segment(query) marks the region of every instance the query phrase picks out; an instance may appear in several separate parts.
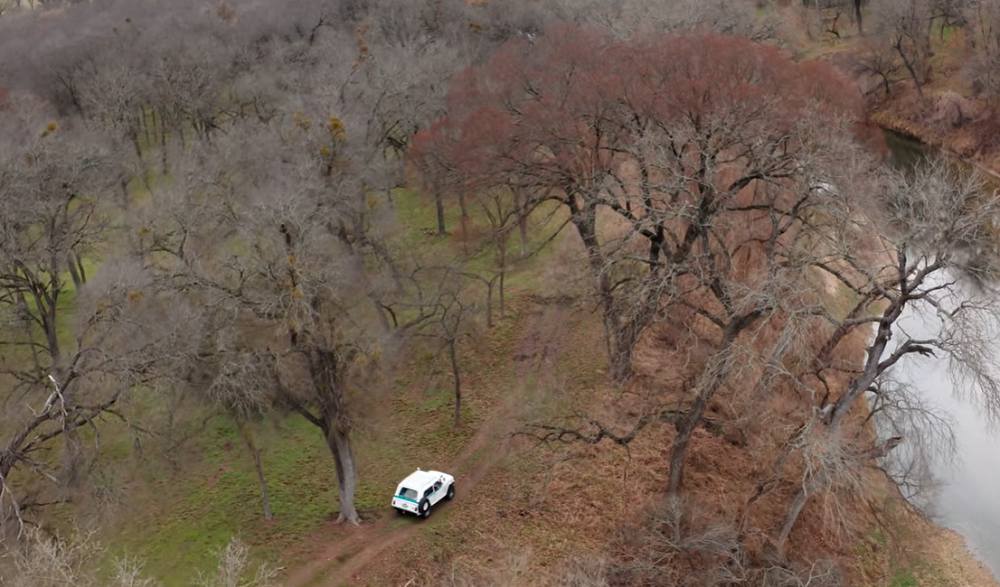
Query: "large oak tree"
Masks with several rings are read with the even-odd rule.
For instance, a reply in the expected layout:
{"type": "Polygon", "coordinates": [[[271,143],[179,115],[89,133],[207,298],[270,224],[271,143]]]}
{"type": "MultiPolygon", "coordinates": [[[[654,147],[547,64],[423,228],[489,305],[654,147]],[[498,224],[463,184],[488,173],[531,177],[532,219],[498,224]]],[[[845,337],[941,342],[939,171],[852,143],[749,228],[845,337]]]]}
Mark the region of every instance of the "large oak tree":
{"type": "Polygon", "coordinates": [[[836,164],[822,157],[824,136],[842,132],[862,119],[861,105],[848,86],[829,69],[818,64],[796,64],[776,51],[740,38],[713,34],[675,35],[652,34],[618,42],[598,31],[556,24],[535,40],[510,40],[486,65],[469,69],[452,81],[448,116],[414,141],[424,149],[423,158],[451,171],[454,184],[464,190],[517,189],[537,200],[554,200],[565,206],[586,250],[594,290],[601,307],[613,377],[621,382],[630,376],[633,349],[645,329],[661,315],[663,295],[676,285],[678,277],[699,273],[714,249],[731,250],[720,228],[769,206],[743,194],[761,194],[764,186],[794,183],[801,188],[822,175],[835,173],[836,164]],[[614,233],[600,228],[602,215],[627,228],[614,233]]]}

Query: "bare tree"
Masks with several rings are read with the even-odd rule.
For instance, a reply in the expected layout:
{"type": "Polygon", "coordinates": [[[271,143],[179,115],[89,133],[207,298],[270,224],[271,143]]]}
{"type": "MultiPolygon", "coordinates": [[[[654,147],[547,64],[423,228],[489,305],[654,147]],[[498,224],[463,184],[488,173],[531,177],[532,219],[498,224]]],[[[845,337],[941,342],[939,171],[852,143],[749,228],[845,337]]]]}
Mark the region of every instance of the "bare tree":
{"type": "Polygon", "coordinates": [[[939,22],[939,29],[938,34],[940,39],[944,41],[945,31],[948,27],[964,26],[966,23],[965,19],[966,9],[970,3],[969,0],[931,0],[930,15],[928,24],[928,28],[932,29],[935,21],[939,22]]]}
{"type": "Polygon", "coordinates": [[[967,21],[974,53],[970,68],[974,80],[973,84],[991,96],[1000,95],[1000,2],[993,0],[983,0],[969,3],[965,8],[964,16],[967,21]]]}
{"type": "MultiPolygon", "coordinates": [[[[110,570],[106,565],[108,551],[96,540],[94,533],[77,530],[64,536],[49,536],[38,530],[29,531],[23,546],[7,553],[6,560],[0,558],[0,580],[11,587],[61,587],[67,585],[78,587],[158,587],[160,583],[144,575],[143,562],[139,559],[128,557],[114,559],[110,570]]],[[[277,570],[266,564],[253,565],[249,547],[237,537],[233,537],[228,544],[217,552],[218,564],[212,573],[200,573],[194,584],[200,587],[276,587],[277,570]]]]}
{"type": "Polygon", "coordinates": [[[350,438],[354,423],[349,387],[365,387],[381,354],[391,348],[384,314],[392,309],[368,296],[378,279],[379,246],[374,238],[378,218],[368,213],[369,198],[341,158],[345,133],[335,117],[320,127],[289,122],[283,129],[252,125],[235,126],[213,146],[201,144],[179,173],[188,180],[154,192],[154,205],[134,220],[141,226],[139,248],[164,260],[156,265],[166,288],[195,295],[214,317],[206,325],[218,331],[212,361],[230,365],[206,376],[211,380],[248,356],[259,356],[274,377],[245,392],[269,386],[268,405],[288,408],[319,428],[334,457],[339,483],[341,521],[358,522],[354,501],[357,472],[350,438]],[[317,137],[323,146],[311,142],[310,137],[317,137]]]}
{"type": "Polygon", "coordinates": [[[18,383],[10,386],[5,398],[5,434],[0,452],[0,502],[3,506],[2,528],[8,537],[19,535],[42,506],[69,501],[74,493],[66,490],[80,479],[87,454],[78,430],[89,427],[93,432],[94,451],[100,450],[100,424],[110,415],[131,426],[131,417],[122,406],[137,386],[154,395],[164,371],[169,372],[183,362],[191,337],[171,321],[194,319],[183,305],[158,296],[138,267],[109,261],[78,296],[78,312],[66,333],[72,336],[73,344],[60,371],[53,368],[50,355],[28,335],[21,339],[11,337],[12,348],[38,347],[37,362],[27,361],[22,371],[10,368],[12,361],[25,358],[6,353],[5,377],[17,377],[18,383]],[[23,487],[13,486],[11,473],[28,472],[23,487]],[[61,448],[64,458],[55,460],[40,456],[61,448]]]}
{"type": "MultiPolygon", "coordinates": [[[[559,234],[568,222],[563,223],[542,241],[542,245],[528,251],[527,220],[534,210],[527,206],[537,206],[541,199],[528,195],[531,189],[513,185],[486,190],[477,194],[470,194],[468,198],[478,204],[489,225],[489,229],[478,246],[466,254],[469,260],[475,259],[491,250],[493,261],[492,267],[483,275],[478,272],[466,272],[467,275],[485,284],[487,288],[486,310],[488,327],[493,327],[493,295],[497,292],[500,318],[504,317],[506,312],[506,278],[516,260],[512,261],[510,251],[512,233],[517,229],[520,240],[520,262],[525,260],[536,253],[559,234]]],[[[556,214],[549,213],[537,219],[537,231],[544,232],[556,214]]],[[[456,191],[466,189],[456,181],[453,185],[456,191]]]]}
{"type": "Polygon", "coordinates": [[[712,0],[701,2],[694,0],[677,0],[667,3],[652,3],[641,0],[628,0],[622,4],[619,15],[605,23],[619,36],[624,36],[633,31],[647,29],[677,32],[705,30],[723,34],[742,36],[759,43],[780,41],[780,20],[769,11],[761,13],[755,10],[753,4],[734,0],[712,0]]]}
{"type": "Polygon", "coordinates": [[[83,113],[117,132],[131,143],[137,157],[142,157],[141,131],[145,128],[145,138],[148,143],[150,138],[145,108],[149,95],[150,83],[146,74],[145,53],[130,50],[140,42],[142,33],[128,22],[124,28],[115,30],[112,36],[101,44],[95,43],[86,57],[63,71],[61,75],[74,77],[71,83],[75,90],[74,97],[83,113]]]}
{"type": "Polygon", "coordinates": [[[96,277],[86,275],[84,259],[98,252],[101,243],[113,247],[107,228],[108,201],[105,192],[116,176],[112,151],[97,133],[91,132],[79,121],[47,119],[30,110],[35,106],[23,103],[4,118],[4,141],[0,146],[0,309],[7,319],[0,349],[0,376],[4,380],[3,405],[4,435],[0,436],[0,525],[8,533],[21,534],[27,511],[70,498],[63,489],[78,483],[84,451],[78,430],[87,426],[97,431],[101,416],[111,413],[129,421],[117,406],[136,384],[153,383],[158,376],[156,364],[172,361],[183,339],[170,326],[148,329],[164,312],[184,310],[154,295],[140,269],[127,263],[108,263],[96,277]],[[29,486],[12,487],[11,472],[18,469],[38,476],[29,486]],[[61,463],[41,458],[39,454],[56,449],[64,452],[61,463]],[[75,296],[75,310],[70,312],[70,296],[75,296]],[[67,269],[74,283],[63,281],[67,269]]]}
{"type": "MultiPolygon", "coordinates": [[[[262,448],[254,441],[253,426],[267,409],[275,376],[267,357],[247,352],[234,352],[219,364],[213,364],[218,357],[214,354],[218,346],[218,340],[211,340],[206,348],[201,349],[206,364],[201,365],[204,374],[211,372],[214,377],[208,389],[208,395],[216,401],[228,415],[234,419],[239,433],[252,457],[260,488],[265,520],[270,522],[273,517],[268,486],[262,463],[262,448]]],[[[207,337],[217,337],[215,329],[209,329],[207,337]]]]}
{"type": "Polygon", "coordinates": [[[104,548],[97,542],[92,533],[78,530],[66,537],[50,537],[37,530],[30,530],[22,546],[9,552],[6,567],[0,564],[0,580],[12,587],[54,587],[71,584],[80,587],[156,587],[158,583],[141,575],[144,567],[140,561],[130,558],[115,559],[113,571],[108,576],[101,572],[101,562],[106,553],[104,548]]]}
{"type": "Polygon", "coordinates": [[[693,500],[670,497],[646,512],[640,523],[623,527],[612,544],[613,562],[610,573],[612,584],[673,585],[707,585],[715,587],[801,587],[812,586],[835,587],[843,584],[842,571],[830,560],[791,564],[746,553],[740,541],[736,529],[693,500]]]}
{"type": "MultiPolygon", "coordinates": [[[[704,83],[728,83],[734,78],[717,67],[696,72],[675,66],[678,59],[717,51],[716,63],[732,64],[734,76],[743,76],[739,58],[781,59],[777,55],[736,37],[652,37],[648,44],[617,43],[594,32],[554,28],[534,44],[512,43],[487,66],[496,74],[488,77],[473,70],[455,80],[451,122],[433,128],[451,142],[455,125],[461,130],[462,142],[450,150],[456,168],[478,190],[498,189],[517,177],[516,185],[531,186],[534,197],[564,204],[586,250],[596,298],[601,307],[614,379],[623,381],[630,375],[632,350],[643,332],[658,314],[662,297],[681,274],[695,274],[697,270],[673,271],[694,258],[717,216],[727,214],[739,194],[765,178],[781,181],[796,173],[798,153],[780,147],[795,119],[791,109],[777,106],[789,92],[770,93],[774,87],[797,85],[809,76],[789,64],[746,63],[762,75],[782,74],[780,79],[754,86],[765,90],[750,102],[735,98],[732,91],[711,92],[712,124],[702,128],[705,103],[683,89],[696,77],[704,83]],[[658,106],[641,98],[618,100],[623,88],[641,87],[650,79],[674,79],[649,90],[666,98],[658,106]],[[611,213],[625,229],[618,234],[598,233],[598,214],[611,213]],[[567,86],[546,72],[587,67],[589,78],[572,76],[567,86]],[[601,54],[613,59],[615,65],[601,64],[586,46],[609,45],[601,54]],[[737,152],[739,144],[772,145],[737,152]],[[674,55],[669,63],[652,56],[674,55]],[[725,159],[726,172],[715,164],[725,159]],[[703,158],[691,156],[709,149],[703,158]],[[502,92],[495,86],[503,80],[502,92]]],[[[839,93],[829,107],[846,113],[861,107],[839,93]]]]}
{"type": "MultiPolygon", "coordinates": [[[[858,55],[858,59],[855,70],[859,73],[870,75],[880,80],[883,90],[887,96],[890,92],[890,86],[900,71],[901,67],[896,50],[890,46],[882,39],[864,41],[858,55]]],[[[877,91],[877,86],[870,91],[877,91]]]]}
{"type": "Polygon", "coordinates": [[[447,351],[452,370],[454,389],[454,425],[456,429],[462,426],[461,410],[462,406],[461,372],[458,355],[459,343],[461,339],[470,335],[473,330],[472,319],[473,315],[478,312],[478,307],[462,298],[466,297],[465,287],[467,278],[463,274],[445,269],[441,280],[435,306],[432,310],[434,318],[426,323],[430,330],[421,334],[421,336],[435,338],[441,342],[441,351],[447,351]]]}
{"type": "MultiPolygon", "coordinates": [[[[865,423],[871,422],[878,436],[873,444],[880,445],[892,438],[901,438],[906,440],[874,464],[900,489],[901,497],[917,511],[932,513],[940,481],[934,471],[953,460],[955,453],[954,423],[950,415],[931,405],[921,397],[918,391],[910,389],[890,375],[875,383],[867,398],[871,408],[865,423]]],[[[867,426],[860,426],[857,431],[858,436],[870,431],[867,426]]]]}
{"type": "Polygon", "coordinates": [[[875,3],[873,10],[874,23],[877,32],[883,39],[897,54],[910,76],[919,95],[923,97],[922,85],[926,82],[930,72],[930,59],[932,55],[930,43],[930,29],[931,9],[928,0],[886,0],[875,3]]]}
{"type": "Polygon", "coordinates": [[[250,578],[246,578],[251,568],[250,554],[249,547],[237,537],[233,537],[228,544],[217,552],[218,565],[214,574],[200,574],[196,586],[201,587],[276,587],[277,571],[265,563],[257,565],[256,572],[250,573],[250,578]]]}
{"type": "Polygon", "coordinates": [[[864,259],[848,251],[857,241],[830,248],[839,260],[816,264],[854,294],[859,302],[826,342],[818,358],[819,378],[829,366],[830,353],[855,326],[872,325],[876,330],[864,362],[841,393],[829,388],[814,405],[813,415],[796,437],[808,464],[776,541],[780,551],[810,497],[837,483],[856,484],[858,466],[886,456],[907,439],[896,435],[868,444],[853,444],[845,434],[847,415],[865,393],[888,394],[890,390],[883,381],[904,357],[940,354],[947,359],[965,390],[991,417],[995,417],[1000,396],[996,359],[989,346],[1000,309],[994,287],[996,246],[986,225],[1000,212],[1000,197],[987,191],[981,176],[959,172],[941,158],[908,175],[904,172],[892,171],[877,193],[882,194],[865,213],[866,223],[847,229],[842,234],[871,232],[871,226],[881,226],[880,246],[864,259]],[[937,332],[914,336],[899,322],[902,316],[925,309],[941,321],[937,332]]]}

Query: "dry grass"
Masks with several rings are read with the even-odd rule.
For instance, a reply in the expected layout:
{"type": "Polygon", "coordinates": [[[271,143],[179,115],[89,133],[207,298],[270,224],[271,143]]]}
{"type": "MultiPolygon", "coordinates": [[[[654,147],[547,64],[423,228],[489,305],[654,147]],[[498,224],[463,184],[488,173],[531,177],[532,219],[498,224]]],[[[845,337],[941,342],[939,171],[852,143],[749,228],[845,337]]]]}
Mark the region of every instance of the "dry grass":
{"type": "MultiPolygon", "coordinates": [[[[675,432],[666,424],[650,427],[626,450],[606,442],[598,445],[534,446],[524,439],[515,443],[515,454],[493,469],[473,493],[447,512],[447,518],[420,533],[394,553],[393,559],[366,574],[369,585],[424,585],[443,584],[551,585],[553,573],[578,557],[605,551],[621,524],[638,524],[666,491],[668,451],[675,432]]],[[[635,351],[633,380],[625,390],[608,383],[605,373],[604,336],[599,317],[587,303],[588,279],[579,272],[583,251],[571,233],[555,242],[550,262],[541,267],[540,289],[548,295],[583,300],[576,308],[523,299],[512,345],[502,351],[494,382],[506,381],[512,388],[499,395],[520,403],[519,417],[553,421],[577,409],[625,430],[648,404],[686,396],[685,382],[698,372],[709,352],[707,330],[690,316],[676,313],[669,322],[651,328],[635,351]]],[[[804,389],[787,384],[774,385],[764,397],[751,393],[763,374],[758,356],[713,400],[708,416],[721,424],[715,431],[697,430],[688,453],[685,489],[712,518],[738,521],[758,482],[770,476],[778,454],[813,405],[803,398],[804,389]],[[758,405],[751,418],[743,417],[755,401],[758,405]]],[[[858,542],[875,523],[873,513],[881,510],[883,478],[865,473],[859,481],[866,490],[863,496],[838,487],[810,502],[792,534],[790,554],[796,558],[834,557],[846,562],[858,557],[858,542]]],[[[746,515],[746,545],[751,555],[760,554],[784,516],[804,464],[794,458],[787,464],[782,483],[755,503],[746,515]]],[[[934,121],[938,129],[950,123],[949,112],[956,105],[974,115],[974,106],[948,95],[935,110],[923,104],[899,102],[905,112],[934,121]]],[[[857,364],[864,354],[865,334],[859,331],[840,344],[835,363],[845,366],[857,364]]],[[[876,557],[872,567],[853,567],[852,578],[860,582],[886,572],[886,558],[876,557]]],[[[799,360],[804,360],[830,333],[817,328],[802,344],[799,360]]],[[[868,409],[860,404],[851,415],[849,428],[864,441],[871,439],[861,427],[868,409]]],[[[778,336],[780,322],[754,333],[764,349],[778,336]]],[[[625,228],[611,216],[599,219],[602,235],[619,235],[625,228]]],[[[824,296],[835,299],[844,293],[829,281],[820,282],[824,296]]],[[[833,387],[845,388],[851,373],[844,371],[831,375],[833,387]]],[[[906,99],[905,84],[896,84],[894,100],[906,99]]],[[[831,56],[844,48],[828,46],[820,52],[831,56]]]]}
{"type": "MultiPolygon", "coordinates": [[[[638,524],[664,493],[667,480],[667,457],[674,429],[663,424],[646,430],[627,450],[607,442],[596,445],[535,446],[526,440],[517,441],[515,453],[482,480],[473,494],[455,504],[445,519],[394,552],[394,564],[382,564],[366,573],[368,585],[439,584],[440,577],[504,575],[505,579],[494,584],[551,585],[551,571],[582,555],[604,551],[622,523],[638,524]],[[513,556],[528,570],[517,573],[515,582],[498,570],[509,567],[513,556]]],[[[643,340],[636,356],[637,378],[626,390],[607,384],[600,319],[596,314],[522,299],[512,344],[499,359],[498,380],[516,381],[520,389],[510,390],[533,419],[557,418],[573,409],[584,409],[596,417],[626,429],[635,414],[652,395],[679,393],[685,374],[698,367],[695,360],[662,342],[671,336],[669,325],[661,326],[643,340]]],[[[731,436],[698,429],[691,443],[685,489],[696,498],[709,516],[729,521],[738,519],[757,482],[768,475],[777,451],[803,416],[802,401],[787,390],[774,394],[760,419],[750,424],[744,446],[731,436]]],[[[863,503],[842,500],[861,525],[845,534],[823,517],[821,507],[808,507],[794,534],[794,555],[807,557],[837,555],[846,560],[853,554],[849,539],[864,529],[863,503]]],[[[749,551],[760,553],[763,539],[781,520],[794,487],[785,486],[762,498],[752,509],[747,522],[749,551]]],[[[712,418],[733,419],[739,408],[732,406],[741,389],[728,389],[710,407],[712,418]]],[[[864,342],[858,337],[844,344],[843,353],[859,356],[864,342]]]]}
{"type": "MultiPolygon", "coordinates": [[[[498,584],[550,585],[551,570],[578,556],[605,550],[622,525],[639,525],[665,494],[673,427],[660,424],[645,430],[626,450],[611,443],[534,446],[525,438],[515,443],[516,453],[494,469],[475,491],[449,511],[447,519],[422,532],[393,554],[396,563],[369,570],[368,585],[437,584],[440,576],[457,577],[463,573],[484,576],[511,565],[511,552],[517,554],[516,582],[505,574],[498,584]]],[[[649,329],[634,353],[634,377],[625,389],[610,384],[604,372],[607,361],[600,318],[586,298],[589,282],[580,273],[582,252],[578,241],[568,234],[555,244],[555,252],[543,271],[541,290],[582,300],[575,308],[531,298],[521,299],[512,345],[504,349],[494,381],[510,381],[517,387],[506,393],[519,399],[521,420],[557,422],[566,415],[580,410],[621,431],[627,431],[645,410],[690,398],[690,385],[713,351],[714,328],[691,312],[673,311],[668,321],[649,329]]],[[[696,431],[688,453],[684,489],[697,501],[707,519],[733,524],[746,516],[745,543],[750,558],[763,554],[765,541],[781,523],[805,463],[795,457],[788,462],[776,487],[746,509],[758,483],[772,476],[779,454],[815,404],[805,389],[785,381],[772,384],[762,381],[767,352],[782,333],[783,318],[777,317],[739,340],[746,360],[710,404],[707,415],[716,425],[696,431]]],[[[866,529],[865,500],[837,488],[813,501],[793,531],[791,556],[809,559],[833,556],[845,561],[853,555],[851,541],[866,529]]],[[[786,363],[786,369],[802,370],[829,335],[829,327],[814,327],[786,363]]],[[[854,365],[862,358],[866,340],[860,331],[840,344],[834,364],[854,365]]],[[[600,217],[601,232],[609,238],[622,233],[624,226],[612,216],[600,217]]],[[[841,372],[830,375],[834,387],[845,388],[850,373],[841,372]]],[[[754,261],[747,261],[739,277],[752,282],[755,278],[754,261]]],[[[841,290],[824,286],[819,297],[839,298],[841,290]]],[[[863,407],[852,416],[856,428],[864,419],[863,407]]],[[[732,227],[735,232],[753,233],[754,226],[732,227]]]]}

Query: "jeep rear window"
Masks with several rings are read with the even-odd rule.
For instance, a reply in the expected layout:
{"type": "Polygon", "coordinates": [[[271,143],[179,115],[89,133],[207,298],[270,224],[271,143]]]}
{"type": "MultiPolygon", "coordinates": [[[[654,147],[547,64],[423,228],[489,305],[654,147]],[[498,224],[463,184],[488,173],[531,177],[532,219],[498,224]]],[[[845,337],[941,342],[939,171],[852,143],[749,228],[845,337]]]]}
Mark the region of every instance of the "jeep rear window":
{"type": "Polygon", "coordinates": [[[418,499],[418,495],[417,491],[413,490],[414,489],[403,488],[399,494],[402,498],[403,497],[414,500],[418,499]]]}

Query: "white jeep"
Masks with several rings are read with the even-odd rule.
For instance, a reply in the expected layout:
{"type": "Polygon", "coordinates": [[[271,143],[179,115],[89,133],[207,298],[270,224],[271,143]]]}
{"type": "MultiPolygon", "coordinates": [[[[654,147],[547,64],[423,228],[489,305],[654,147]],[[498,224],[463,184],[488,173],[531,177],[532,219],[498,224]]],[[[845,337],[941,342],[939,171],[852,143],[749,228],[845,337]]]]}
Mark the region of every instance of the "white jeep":
{"type": "Polygon", "coordinates": [[[430,515],[431,508],[443,499],[452,500],[455,494],[455,484],[453,476],[437,471],[424,471],[419,468],[399,483],[392,501],[392,506],[400,514],[411,513],[425,518],[430,515]]]}

